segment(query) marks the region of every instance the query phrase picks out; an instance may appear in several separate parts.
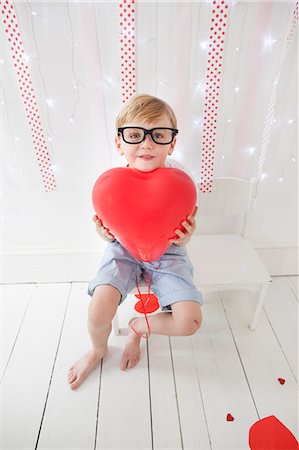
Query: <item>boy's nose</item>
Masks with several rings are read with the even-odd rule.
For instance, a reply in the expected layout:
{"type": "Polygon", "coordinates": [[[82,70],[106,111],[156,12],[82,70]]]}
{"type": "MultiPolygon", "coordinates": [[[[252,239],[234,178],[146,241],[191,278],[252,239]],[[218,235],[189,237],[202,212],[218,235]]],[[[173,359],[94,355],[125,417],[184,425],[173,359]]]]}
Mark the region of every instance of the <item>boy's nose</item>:
{"type": "Polygon", "coordinates": [[[151,137],[152,136],[148,134],[144,137],[146,138],[141,142],[141,146],[145,146],[146,147],[151,146],[153,145],[153,141],[151,137]]]}

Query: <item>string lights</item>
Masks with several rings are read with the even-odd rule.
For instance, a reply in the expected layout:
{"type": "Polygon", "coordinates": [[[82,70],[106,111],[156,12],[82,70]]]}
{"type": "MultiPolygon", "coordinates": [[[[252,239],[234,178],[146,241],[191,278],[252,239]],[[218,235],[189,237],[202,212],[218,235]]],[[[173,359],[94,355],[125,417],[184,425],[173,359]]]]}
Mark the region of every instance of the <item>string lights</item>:
{"type": "MultiPolygon", "coordinates": [[[[210,192],[212,186],[214,166],[216,131],[218,118],[219,96],[225,35],[228,17],[228,9],[227,0],[213,0],[212,5],[211,20],[208,39],[198,43],[201,49],[208,51],[208,62],[206,72],[206,79],[197,83],[195,87],[195,93],[201,92],[205,93],[204,113],[202,118],[195,118],[192,123],[195,127],[200,126],[203,131],[201,154],[201,172],[200,187],[203,192],[210,192]]],[[[50,191],[56,188],[54,173],[57,169],[51,162],[40,117],[27,63],[30,62],[30,56],[25,53],[13,5],[11,0],[5,0],[0,2],[4,28],[11,46],[11,52],[26,113],[27,120],[30,127],[36,155],[46,191],[50,191]]],[[[120,51],[121,63],[121,94],[123,103],[136,93],[135,26],[135,0],[119,0],[120,51]]],[[[277,89],[286,54],[292,43],[298,20],[298,1],[295,8],[291,25],[277,73],[274,80],[265,118],[263,133],[260,147],[254,142],[249,142],[244,149],[245,154],[252,158],[258,158],[257,169],[257,175],[260,181],[267,178],[264,168],[273,125],[277,122],[274,115],[276,101],[277,89]]],[[[68,120],[71,124],[75,121],[81,83],[76,76],[74,68],[74,48],[80,45],[73,40],[70,17],[67,9],[71,33],[72,55],[72,84],[76,98],[74,107],[68,120]]],[[[268,34],[263,41],[265,51],[270,51],[272,47],[276,47],[281,40],[278,36],[268,34]]],[[[244,88],[241,83],[237,82],[232,88],[234,99],[243,94],[244,88]]],[[[48,97],[45,101],[49,109],[55,108],[55,99],[48,97]]],[[[296,119],[289,116],[283,123],[290,127],[295,123],[296,119]]],[[[228,115],[225,119],[225,128],[232,122],[232,115],[228,115]]],[[[296,158],[292,154],[285,165],[296,162],[296,158]]],[[[276,179],[281,183],[285,177],[282,172],[276,179]]],[[[156,84],[162,86],[164,81],[156,80],[156,84]]],[[[49,148],[52,137],[50,135],[47,139],[49,148]]],[[[35,11],[29,11],[32,16],[38,15],[35,11]]],[[[219,154],[220,158],[224,161],[225,155],[219,154]]],[[[234,47],[236,51],[240,53],[240,47],[234,47]]],[[[106,77],[107,82],[111,83],[111,78],[106,77]]],[[[14,140],[18,141],[19,137],[15,135],[14,140]]],[[[4,65],[4,61],[0,59],[0,64],[4,65]]]]}

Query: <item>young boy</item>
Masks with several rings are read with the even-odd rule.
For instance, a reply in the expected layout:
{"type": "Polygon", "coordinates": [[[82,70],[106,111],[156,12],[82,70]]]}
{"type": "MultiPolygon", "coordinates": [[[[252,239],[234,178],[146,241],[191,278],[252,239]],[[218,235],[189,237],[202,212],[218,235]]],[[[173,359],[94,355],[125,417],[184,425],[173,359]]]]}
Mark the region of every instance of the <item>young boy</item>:
{"type": "MultiPolygon", "coordinates": [[[[146,263],[135,259],[109,232],[97,217],[93,217],[98,234],[109,242],[100,268],[95,279],[90,282],[88,291],[92,298],[89,308],[88,321],[88,328],[92,344],[91,350],[74,364],[69,371],[68,380],[72,389],[77,389],[95,367],[107,353],[107,343],[111,330],[111,323],[118,306],[136,284],[136,277],[149,277],[152,291],[158,298],[163,312],[147,317],[151,333],[170,336],[186,336],[197,332],[202,320],[201,309],[202,297],[193,284],[192,276],[193,270],[184,246],[188,243],[195,229],[195,212],[181,223],[186,231],[176,230],[177,238],[169,241],[172,245],[159,260],[146,263]]],[[[138,95],[131,98],[125,105],[116,120],[117,135],[115,141],[119,154],[125,156],[127,167],[147,172],[164,167],[178,167],[173,161],[167,159],[173,152],[176,143],[177,125],[175,114],[169,105],[160,99],[147,95],[138,95]]],[[[140,356],[140,338],[148,333],[148,327],[144,317],[130,320],[127,341],[120,364],[120,369],[132,368],[138,363],[140,356]]]]}

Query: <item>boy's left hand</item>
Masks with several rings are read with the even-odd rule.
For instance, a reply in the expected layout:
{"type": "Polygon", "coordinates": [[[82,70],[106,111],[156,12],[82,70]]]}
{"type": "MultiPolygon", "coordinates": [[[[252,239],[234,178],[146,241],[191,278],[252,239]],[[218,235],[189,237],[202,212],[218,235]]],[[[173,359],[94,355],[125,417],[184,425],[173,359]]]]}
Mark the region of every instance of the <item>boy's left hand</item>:
{"type": "Polygon", "coordinates": [[[187,244],[190,240],[196,228],[196,224],[195,217],[198,209],[197,206],[196,206],[192,215],[187,216],[187,221],[183,221],[181,224],[185,229],[187,231],[183,231],[179,229],[176,229],[174,233],[178,235],[178,238],[172,239],[169,240],[169,242],[179,246],[183,246],[187,244]]]}

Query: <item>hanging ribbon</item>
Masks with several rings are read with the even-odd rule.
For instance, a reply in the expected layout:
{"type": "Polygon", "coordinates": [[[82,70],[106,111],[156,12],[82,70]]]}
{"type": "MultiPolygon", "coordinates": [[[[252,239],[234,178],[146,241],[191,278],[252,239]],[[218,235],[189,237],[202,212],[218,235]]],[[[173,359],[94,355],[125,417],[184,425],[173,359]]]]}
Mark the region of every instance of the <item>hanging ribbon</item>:
{"type": "Polygon", "coordinates": [[[206,87],[205,104],[203,129],[201,174],[200,189],[203,192],[211,192],[213,177],[216,131],[218,116],[218,110],[220,83],[221,79],[224,42],[228,17],[227,13],[228,7],[225,0],[214,0],[213,5],[210,30],[208,60],[206,80],[206,87]]]}
{"type": "Polygon", "coordinates": [[[121,71],[121,89],[122,101],[125,102],[136,92],[135,57],[135,4],[134,0],[120,0],[119,7],[120,40],[121,71]]]}
{"type": "Polygon", "coordinates": [[[21,93],[26,113],[26,117],[31,131],[32,139],[38,164],[42,177],[44,189],[48,192],[56,189],[55,177],[52,168],[50,155],[47,148],[41,120],[37,106],[36,96],[35,95],[28,66],[25,63],[24,57],[25,53],[23,43],[20,32],[20,28],[18,23],[13,4],[8,0],[0,2],[2,20],[9,43],[12,57],[17,76],[17,79],[21,93]]]}
{"type": "Polygon", "coordinates": [[[298,19],[298,2],[296,2],[291,25],[286,42],[282,55],[277,74],[272,89],[267,108],[260,150],[260,154],[258,162],[257,173],[257,177],[259,180],[261,179],[264,166],[266,159],[267,152],[269,145],[271,134],[272,129],[274,121],[274,112],[276,103],[277,93],[277,87],[285,60],[292,43],[295,30],[297,25],[298,19]]]}

